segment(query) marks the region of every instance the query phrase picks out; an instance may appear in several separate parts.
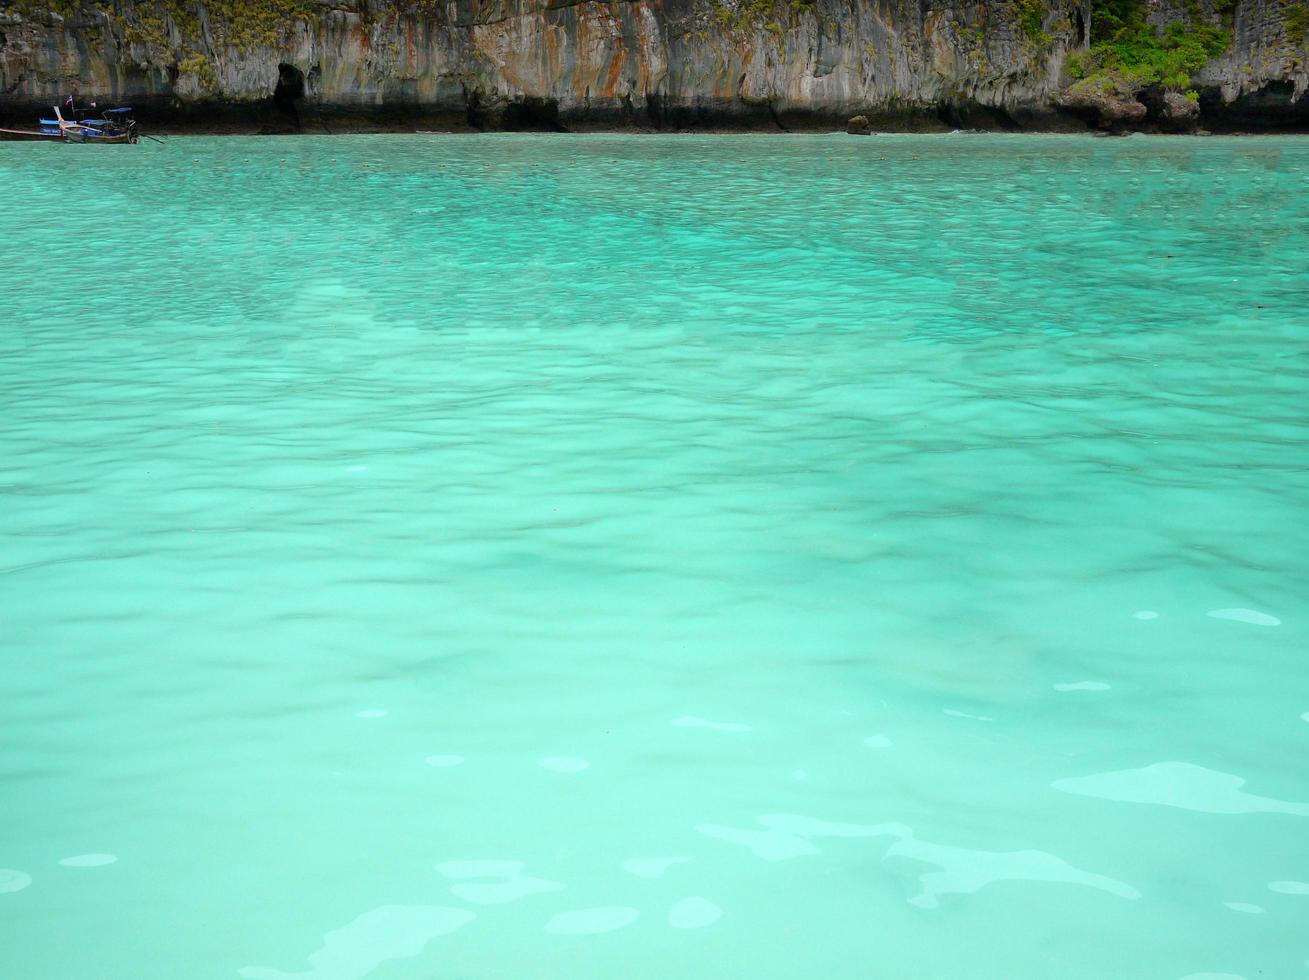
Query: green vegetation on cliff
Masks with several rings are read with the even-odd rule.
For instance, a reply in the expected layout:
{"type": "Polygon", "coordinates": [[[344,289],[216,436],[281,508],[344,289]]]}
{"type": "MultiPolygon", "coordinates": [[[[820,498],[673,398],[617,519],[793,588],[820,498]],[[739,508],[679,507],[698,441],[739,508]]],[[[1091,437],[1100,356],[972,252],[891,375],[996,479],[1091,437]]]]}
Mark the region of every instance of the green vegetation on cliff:
{"type": "Polygon", "coordinates": [[[1301,45],[1306,43],[1306,36],[1309,32],[1309,7],[1302,3],[1293,3],[1287,5],[1284,10],[1287,39],[1292,45],[1301,45]]]}
{"type": "Polygon", "coordinates": [[[168,42],[168,24],[174,26],[186,47],[199,46],[207,33],[214,46],[228,46],[243,50],[275,44],[280,34],[296,20],[307,20],[315,17],[315,8],[310,0],[156,0],[136,4],[130,21],[124,20],[137,35],[128,39],[165,46],[168,42]]]}
{"type": "Polygon", "coordinates": [[[1046,0],[1017,0],[1017,6],[1019,17],[1019,25],[1026,39],[1038,48],[1047,48],[1052,41],[1052,37],[1045,29],[1044,23],[1049,10],[1046,0]]]}
{"type": "Polygon", "coordinates": [[[310,0],[155,0],[151,3],[138,3],[132,18],[115,17],[119,31],[125,43],[141,48],[148,58],[176,58],[173,63],[180,74],[194,76],[201,90],[207,93],[218,92],[220,82],[213,59],[216,52],[224,48],[245,52],[258,47],[272,47],[294,21],[311,19],[317,14],[310,0]],[[180,57],[173,38],[180,40],[180,57]]]}
{"type": "Polygon", "coordinates": [[[714,22],[723,30],[743,34],[762,29],[779,38],[785,33],[786,29],[783,22],[791,22],[796,14],[814,10],[814,0],[709,0],[714,22]]]}
{"type": "Polygon", "coordinates": [[[1144,0],[1095,0],[1092,15],[1092,45],[1086,53],[1069,58],[1069,72],[1077,81],[1073,87],[1090,86],[1127,95],[1155,86],[1191,94],[1192,75],[1227,48],[1231,38],[1228,31],[1208,21],[1198,7],[1192,10],[1188,22],[1170,24],[1161,31],[1147,22],[1144,0]]]}
{"type": "Polygon", "coordinates": [[[99,39],[102,30],[134,51],[133,57],[141,63],[171,66],[181,75],[193,75],[203,91],[214,92],[220,87],[215,62],[226,51],[247,52],[257,48],[276,47],[290,27],[298,21],[313,21],[318,15],[314,0],[144,0],[131,4],[102,5],[88,0],[0,0],[0,9],[10,9],[26,19],[44,21],[54,15],[77,26],[84,37],[99,39]]]}

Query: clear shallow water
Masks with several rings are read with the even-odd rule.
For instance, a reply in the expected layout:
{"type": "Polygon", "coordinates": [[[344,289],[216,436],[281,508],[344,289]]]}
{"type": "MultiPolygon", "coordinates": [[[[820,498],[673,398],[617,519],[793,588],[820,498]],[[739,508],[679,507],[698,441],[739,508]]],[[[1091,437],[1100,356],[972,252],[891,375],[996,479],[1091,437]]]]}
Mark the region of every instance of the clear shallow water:
{"type": "Polygon", "coordinates": [[[1309,551],[1304,518],[1309,364],[1309,141],[957,136],[871,138],[391,137],[177,140],[127,149],[2,144],[0,443],[0,974],[7,978],[786,978],[1309,977],[1309,551]]]}

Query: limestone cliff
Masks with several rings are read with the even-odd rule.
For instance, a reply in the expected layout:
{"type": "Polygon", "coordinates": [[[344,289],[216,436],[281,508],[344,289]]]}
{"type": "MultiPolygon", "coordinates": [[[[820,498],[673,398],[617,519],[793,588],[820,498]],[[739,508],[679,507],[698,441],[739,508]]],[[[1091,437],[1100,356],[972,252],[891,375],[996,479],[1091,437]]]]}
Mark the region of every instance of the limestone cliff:
{"type": "MultiPolygon", "coordinates": [[[[881,127],[962,126],[1009,127],[1081,126],[1114,120],[1091,100],[1067,100],[1069,58],[1089,45],[1092,0],[418,0],[396,3],[379,0],[0,0],[0,118],[24,118],[70,93],[138,106],[141,114],[177,125],[188,119],[283,128],[351,125],[498,128],[832,127],[859,113],[881,127]]],[[[1284,0],[1238,0],[1229,17],[1232,42],[1198,77],[1200,107],[1207,123],[1297,125],[1305,115],[1306,45],[1284,0]]],[[[1152,6],[1155,19],[1194,16],[1194,2],[1186,10],[1152,6]]],[[[1157,116],[1149,104],[1139,123],[1157,116]]]]}

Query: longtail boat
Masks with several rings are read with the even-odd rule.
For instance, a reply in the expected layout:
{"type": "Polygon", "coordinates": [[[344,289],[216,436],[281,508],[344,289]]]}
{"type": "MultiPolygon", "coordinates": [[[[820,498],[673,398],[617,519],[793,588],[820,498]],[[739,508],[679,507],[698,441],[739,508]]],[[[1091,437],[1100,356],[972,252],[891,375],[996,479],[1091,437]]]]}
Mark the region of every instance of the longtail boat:
{"type": "Polygon", "coordinates": [[[130,107],[105,110],[102,118],[84,119],[78,122],[69,122],[64,119],[58,106],[55,106],[56,121],[63,141],[73,143],[95,143],[118,144],[135,143],[138,139],[136,124],[130,107]]]}

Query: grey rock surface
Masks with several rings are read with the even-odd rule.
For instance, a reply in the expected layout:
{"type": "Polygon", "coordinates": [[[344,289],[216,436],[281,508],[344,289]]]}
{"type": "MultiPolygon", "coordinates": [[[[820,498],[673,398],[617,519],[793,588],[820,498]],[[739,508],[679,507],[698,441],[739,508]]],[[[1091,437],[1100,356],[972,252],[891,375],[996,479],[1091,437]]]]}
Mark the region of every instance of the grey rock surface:
{"type": "MultiPolygon", "coordinates": [[[[235,0],[92,3],[81,0],[11,0],[0,8],[0,116],[12,118],[73,93],[136,105],[161,117],[247,125],[260,114],[276,128],[298,129],[306,118],[332,119],[337,124],[527,129],[732,127],[840,129],[857,114],[876,128],[1043,128],[1143,122],[1148,113],[1132,96],[1068,95],[1067,59],[1089,41],[1090,0],[1049,0],[1039,35],[1024,33],[1018,3],[935,0],[419,0],[404,4],[367,0],[347,5],[334,0],[235,0]]],[[[1285,39],[1285,7],[1277,0],[1239,0],[1232,48],[1203,72],[1205,116],[1262,114],[1276,120],[1296,119],[1309,81],[1306,52],[1285,39]]],[[[1185,15],[1166,2],[1151,8],[1156,20],[1185,15]]]]}

